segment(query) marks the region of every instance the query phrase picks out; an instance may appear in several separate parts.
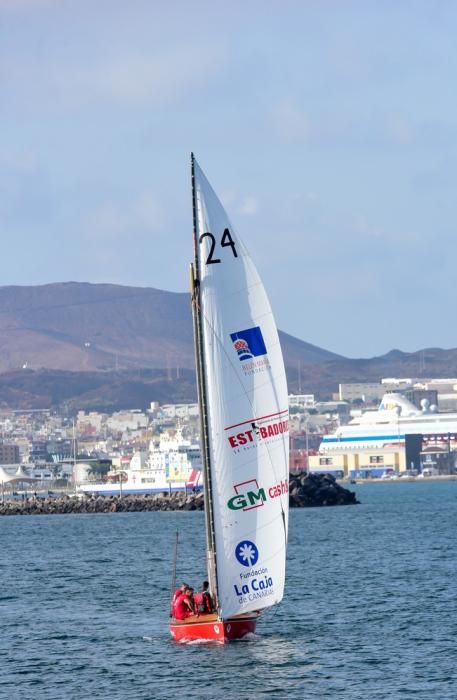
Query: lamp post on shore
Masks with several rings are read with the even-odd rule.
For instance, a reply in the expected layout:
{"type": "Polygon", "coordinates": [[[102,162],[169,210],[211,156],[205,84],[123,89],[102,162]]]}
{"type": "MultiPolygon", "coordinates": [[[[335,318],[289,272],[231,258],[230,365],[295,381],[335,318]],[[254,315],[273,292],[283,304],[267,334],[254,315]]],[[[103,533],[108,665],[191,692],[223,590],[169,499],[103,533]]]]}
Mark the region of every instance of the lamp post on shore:
{"type": "Polygon", "coordinates": [[[397,435],[398,457],[398,469],[396,470],[397,474],[400,472],[400,461],[401,457],[400,438],[400,415],[402,410],[401,406],[397,405],[395,408],[395,412],[397,416],[397,435]]]}
{"type": "Polygon", "coordinates": [[[309,472],[309,445],[308,432],[310,416],[307,414],[304,424],[305,430],[305,443],[306,465],[306,470],[308,474],[309,472]]]}

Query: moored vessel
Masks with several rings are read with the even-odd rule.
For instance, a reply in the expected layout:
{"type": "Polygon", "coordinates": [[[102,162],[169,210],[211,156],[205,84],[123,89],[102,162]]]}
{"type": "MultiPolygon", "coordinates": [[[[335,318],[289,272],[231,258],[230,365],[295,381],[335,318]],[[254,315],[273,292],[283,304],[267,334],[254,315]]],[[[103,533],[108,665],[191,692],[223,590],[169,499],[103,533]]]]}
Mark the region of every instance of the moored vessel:
{"type": "Polygon", "coordinates": [[[425,439],[442,435],[457,445],[457,413],[441,413],[424,398],[419,409],[401,393],[391,392],[384,395],[379,406],[376,410],[366,410],[359,416],[352,419],[348,424],[340,426],[334,433],[324,436],[320,448],[320,452],[329,452],[343,448],[368,447],[382,448],[391,445],[404,444],[406,435],[422,435],[425,439]]]}
{"type": "Polygon", "coordinates": [[[120,470],[109,472],[105,480],[96,482],[91,480],[78,484],[77,491],[91,495],[134,495],[183,492],[194,492],[202,489],[201,454],[199,445],[195,444],[183,437],[182,430],[174,430],[172,436],[167,432],[161,434],[157,444],[151,440],[148,452],[136,452],[133,456],[128,467],[120,470]]]}

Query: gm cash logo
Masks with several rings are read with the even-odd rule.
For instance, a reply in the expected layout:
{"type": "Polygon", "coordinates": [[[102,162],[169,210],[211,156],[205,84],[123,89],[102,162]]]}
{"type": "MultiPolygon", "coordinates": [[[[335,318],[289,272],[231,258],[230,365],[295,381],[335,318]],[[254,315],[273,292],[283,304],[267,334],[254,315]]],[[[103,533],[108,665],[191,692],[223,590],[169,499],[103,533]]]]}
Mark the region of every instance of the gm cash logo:
{"type": "Polygon", "coordinates": [[[236,495],[229,499],[227,503],[228,508],[232,510],[242,510],[243,512],[262,507],[269,498],[273,499],[284,494],[288,494],[289,490],[289,485],[287,480],[283,480],[267,489],[259,487],[257,478],[234,485],[236,495]]]}

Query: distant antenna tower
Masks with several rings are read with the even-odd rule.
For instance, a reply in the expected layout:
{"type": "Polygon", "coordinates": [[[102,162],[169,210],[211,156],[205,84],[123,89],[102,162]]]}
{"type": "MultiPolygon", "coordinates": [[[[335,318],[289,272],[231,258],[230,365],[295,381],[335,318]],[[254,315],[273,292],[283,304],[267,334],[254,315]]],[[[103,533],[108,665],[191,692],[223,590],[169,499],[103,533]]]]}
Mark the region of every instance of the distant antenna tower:
{"type": "Polygon", "coordinates": [[[424,350],[422,350],[420,354],[420,373],[425,373],[425,364],[426,366],[425,355],[424,350]]]}
{"type": "Polygon", "coordinates": [[[298,393],[300,394],[302,393],[301,380],[301,360],[299,360],[298,363],[298,393]]]}

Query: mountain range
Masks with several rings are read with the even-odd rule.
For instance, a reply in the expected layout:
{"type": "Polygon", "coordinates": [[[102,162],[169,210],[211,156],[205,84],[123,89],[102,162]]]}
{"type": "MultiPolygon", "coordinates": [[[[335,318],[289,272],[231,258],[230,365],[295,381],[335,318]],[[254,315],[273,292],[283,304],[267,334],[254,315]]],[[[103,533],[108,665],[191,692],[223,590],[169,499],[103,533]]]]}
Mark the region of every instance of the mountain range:
{"type": "MultiPolygon", "coordinates": [[[[153,399],[162,402],[194,401],[196,397],[190,295],[148,288],[69,282],[35,286],[0,286],[0,406],[14,408],[38,408],[66,406],[71,410],[82,409],[113,410],[121,408],[145,408],[153,399]]],[[[321,398],[328,398],[337,391],[339,382],[376,381],[385,376],[451,376],[457,373],[457,350],[428,349],[408,354],[395,349],[384,356],[367,359],[350,359],[318,347],[280,331],[290,392],[316,393],[321,398]]]]}

